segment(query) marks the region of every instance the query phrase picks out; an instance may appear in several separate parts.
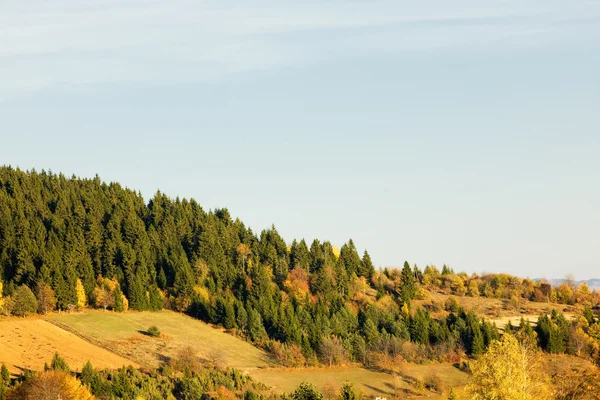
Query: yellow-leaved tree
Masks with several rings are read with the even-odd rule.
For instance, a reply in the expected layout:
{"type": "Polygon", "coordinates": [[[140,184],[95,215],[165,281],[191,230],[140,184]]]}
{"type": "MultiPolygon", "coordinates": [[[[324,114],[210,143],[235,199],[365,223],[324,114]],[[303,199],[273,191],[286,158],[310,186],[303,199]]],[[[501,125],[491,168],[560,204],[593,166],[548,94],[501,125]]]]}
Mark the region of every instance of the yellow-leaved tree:
{"type": "Polygon", "coordinates": [[[4,306],[3,291],[3,283],[1,279],[0,281],[0,311],[1,313],[4,306]]]}
{"type": "Polygon", "coordinates": [[[467,388],[468,399],[476,400],[542,400],[551,399],[553,395],[549,377],[540,368],[538,355],[521,346],[516,338],[509,334],[505,334],[500,341],[493,341],[490,345],[489,350],[473,364],[471,380],[467,388]]]}
{"type": "Polygon", "coordinates": [[[37,374],[32,378],[26,381],[8,394],[7,398],[11,400],[24,399],[52,399],[75,400],[90,400],[94,398],[87,388],[80,383],[77,379],[66,372],[59,370],[49,370],[37,374]]]}
{"type": "Polygon", "coordinates": [[[84,287],[80,279],[77,279],[76,284],[76,289],[77,303],[76,305],[78,309],[81,309],[85,307],[87,303],[87,298],[86,296],[84,287]]]}

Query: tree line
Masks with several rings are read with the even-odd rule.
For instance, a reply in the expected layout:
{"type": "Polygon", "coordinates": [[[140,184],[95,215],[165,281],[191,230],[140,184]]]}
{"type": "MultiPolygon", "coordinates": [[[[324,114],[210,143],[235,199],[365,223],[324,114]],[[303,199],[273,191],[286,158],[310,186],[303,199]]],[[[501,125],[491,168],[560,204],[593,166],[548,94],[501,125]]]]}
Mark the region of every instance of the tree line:
{"type": "Polygon", "coordinates": [[[546,290],[542,283],[531,283],[502,275],[481,277],[456,274],[446,266],[441,272],[431,265],[422,270],[405,262],[403,268],[376,270],[367,251],[360,254],[351,239],[338,249],[327,241],[293,240],[289,245],[273,226],[257,234],[238,219],[232,219],[227,209],[205,210],[194,200],[171,198],[158,191],[146,204],[141,194],[115,183],[105,183],[98,177],[86,179],[48,172],[23,171],[9,167],[0,167],[0,308],[5,314],[24,315],[28,313],[75,309],[89,306],[116,311],[173,309],[225,328],[267,349],[283,364],[293,366],[321,364],[330,365],[353,361],[389,370],[399,359],[414,361],[429,359],[456,361],[465,356],[482,354],[499,335],[497,327],[458,307],[445,316],[432,317],[429,311],[412,305],[426,287],[439,287],[459,294],[509,297],[514,295],[539,297],[536,292],[546,290]]]}

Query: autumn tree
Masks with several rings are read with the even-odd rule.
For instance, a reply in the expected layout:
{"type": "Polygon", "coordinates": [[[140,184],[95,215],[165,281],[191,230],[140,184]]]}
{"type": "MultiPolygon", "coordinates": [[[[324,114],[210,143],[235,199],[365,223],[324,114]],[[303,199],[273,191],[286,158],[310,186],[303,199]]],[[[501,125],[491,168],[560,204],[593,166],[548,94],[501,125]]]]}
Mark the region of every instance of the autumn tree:
{"type": "Polygon", "coordinates": [[[0,312],[4,311],[3,310],[5,299],[4,301],[3,294],[3,283],[1,279],[0,280],[0,312]]]}
{"type": "Polygon", "coordinates": [[[476,400],[543,400],[552,398],[552,393],[549,383],[549,377],[541,371],[537,355],[530,352],[521,346],[515,337],[509,334],[505,334],[502,339],[491,343],[488,352],[481,356],[479,360],[473,363],[471,380],[467,388],[467,392],[471,399],[476,400]]]}
{"type": "Polygon", "coordinates": [[[24,382],[14,390],[8,393],[8,399],[51,399],[74,400],[89,400],[94,398],[87,388],[80,383],[77,379],[66,372],[61,370],[49,370],[37,374],[32,378],[24,382]]]}
{"type": "Polygon", "coordinates": [[[337,337],[333,336],[334,337],[324,337],[321,341],[319,347],[319,354],[324,363],[325,363],[329,366],[338,365],[342,363],[346,360],[346,352],[341,342],[337,337]]]}
{"type": "Polygon", "coordinates": [[[35,293],[38,303],[38,312],[42,314],[46,314],[50,311],[54,310],[56,304],[56,300],[54,292],[50,286],[50,285],[43,283],[38,283],[36,286],[35,293]]]}
{"type": "Polygon", "coordinates": [[[85,289],[80,279],[77,279],[76,284],[76,299],[77,297],[76,308],[81,309],[85,307],[87,303],[87,298],[86,294],[85,289]]]}

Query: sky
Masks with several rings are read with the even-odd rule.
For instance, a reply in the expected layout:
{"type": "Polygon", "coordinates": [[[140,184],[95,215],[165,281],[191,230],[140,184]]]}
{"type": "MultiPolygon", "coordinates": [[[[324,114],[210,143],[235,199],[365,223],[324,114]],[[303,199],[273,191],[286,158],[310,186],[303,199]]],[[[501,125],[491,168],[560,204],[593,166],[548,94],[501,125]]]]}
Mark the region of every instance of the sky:
{"type": "Polygon", "coordinates": [[[367,248],[377,266],[401,266],[405,260],[420,266],[447,264],[457,270],[471,272],[503,272],[532,277],[560,278],[571,272],[577,279],[600,278],[600,1],[512,0],[419,0],[300,0],[203,0],[0,0],[0,163],[27,169],[46,170],[116,181],[151,198],[158,189],[172,197],[195,198],[206,210],[225,206],[257,233],[273,224],[289,243],[293,238],[326,239],[339,246],[352,237],[360,251],[367,248]]]}

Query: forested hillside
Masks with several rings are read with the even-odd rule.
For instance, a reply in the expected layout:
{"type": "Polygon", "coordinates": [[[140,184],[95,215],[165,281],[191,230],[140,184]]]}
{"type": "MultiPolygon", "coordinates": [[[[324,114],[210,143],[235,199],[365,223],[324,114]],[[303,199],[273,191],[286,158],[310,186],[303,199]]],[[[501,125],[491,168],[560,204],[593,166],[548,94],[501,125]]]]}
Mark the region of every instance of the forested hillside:
{"type": "MultiPolygon", "coordinates": [[[[285,241],[274,227],[257,234],[238,220],[233,220],[226,208],[207,212],[195,200],[173,199],[159,192],[146,204],[141,195],[116,183],[106,184],[97,177],[90,179],[70,178],[48,172],[26,172],[3,166],[0,172],[0,308],[4,314],[22,315],[90,306],[121,311],[128,309],[143,310],[174,309],[221,326],[269,350],[282,364],[293,366],[321,363],[329,366],[350,360],[391,370],[395,360],[432,360],[459,362],[466,355],[481,355],[499,334],[496,326],[454,304],[440,305],[445,311],[411,307],[411,300],[422,297],[425,288],[460,295],[496,297],[514,300],[557,301],[591,307],[599,298],[585,287],[553,289],[549,284],[503,275],[470,276],[458,274],[445,266],[441,272],[430,265],[422,271],[405,263],[401,270],[375,270],[367,251],[359,255],[351,239],[338,250],[327,241],[285,241]]],[[[519,328],[542,348],[552,352],[575,352],[569,343],[571,325],[558,314],[543,319],[535,335],[528,323],[519,328]],[[560,337],[555,335],[548,339],[546,332],[560,332],[560,337]]],[[[588,340],[597,321],[588,312],[588,325],[574,339],[588,340]]]]}

